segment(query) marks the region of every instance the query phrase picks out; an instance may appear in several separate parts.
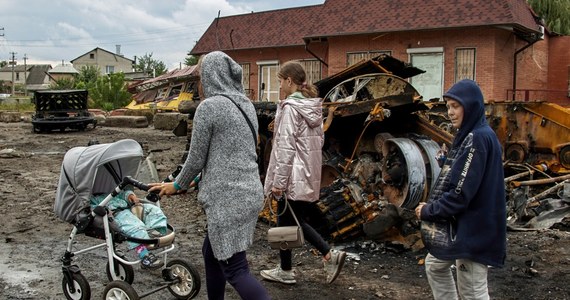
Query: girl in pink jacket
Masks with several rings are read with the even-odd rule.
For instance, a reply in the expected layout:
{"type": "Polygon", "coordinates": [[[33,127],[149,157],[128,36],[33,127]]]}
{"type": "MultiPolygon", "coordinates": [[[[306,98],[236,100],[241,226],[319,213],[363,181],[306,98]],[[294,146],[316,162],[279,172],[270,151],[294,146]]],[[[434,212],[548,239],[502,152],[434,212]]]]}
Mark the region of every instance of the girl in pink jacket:
{"type": "MultiPolygon", "coordinates": [[[[316,97],[318,93],[315,86],[306,82],[306,74],[302,65],[297,62],[287,62],[281,68],[278,74],[281,90],[287,97],[279,102],[276,113],[271,155],[264,186],[265,195],[273,194],[277,199],[286,198],[278,202],[278,211],[282,212],[285,208],[285,201],[287,201],[297,217],[302,228],[305,239],[322,253],[327,275],[327,282],[331,283],[336,279],[342,268],[347,253],[341,251],[331,250],[330,245],[306,222],[305,213],[310,205],[319,199],[322,163],[322,149],[324,141],[322,110],[322,99],[316,97]]],[[[273,269],[261,271],[261,276],[267,280],[290,284],[296,283],[292,269],[292,255],[291,250],[280,250],[280,265],[273,269]]],[[[288,209],[283,215],[277,217],[278,226],[297,225],[288,209]]]]}

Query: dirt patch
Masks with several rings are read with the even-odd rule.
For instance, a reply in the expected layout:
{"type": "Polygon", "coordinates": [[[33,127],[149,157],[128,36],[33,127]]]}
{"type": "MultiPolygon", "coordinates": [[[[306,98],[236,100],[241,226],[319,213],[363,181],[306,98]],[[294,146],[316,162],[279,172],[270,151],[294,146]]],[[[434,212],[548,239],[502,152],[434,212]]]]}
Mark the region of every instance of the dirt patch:
{"type": "MultiPolygon", "coordinates": [[[[115,128],[99,127],[91,131],[42,134],[33,134],[31,123],[0,123],[0,206],[3,214],[0,229],[2,236],[0,251],[0,299],[64,299],[61,283],[62,279],[60,258],[64,252],[72,226],[58,219],[52,210],[61,162],[66,151],[75,146],[85,146],[91,139],[104,143],[130,137],[142,143],[146,156],[152,152],[160,176],[165,177],[179,164],[185,148],[186,138],[174,136],[171,132],[155,130],[151,128],[115,128]]],[[[425,255],[425,251],[414,252],[403,249],[395,244],[359,240],[336,246],[345,248],[350,254],[345,268],[333,285],[324,284],[325,277],[321,262],[315,250],[308,246],[293,252],[298,284],[290,286],[262,281],[274,299],[296,299],[309,297],[315,299],[430,299],[431,294],[425,275],[423,266],[419,263],[425,255]]],[[[505,268],[489,270],[489,288],[492,299],[570,299],[570,290],[567,286],[570,278],[570,235],[567,228],[508,233],[508,255],[505,268]]],[[[205,217],[192,192],[186,195],[165,198],[161,201],[170,223],[177,229],[176,248],[169,258],[186,258],[193,264],[202,276],[202,289],[196,299],[206,299],[201,246],[205,231],[205,217]]],[[[100,298],[103,290],[108,281],[105,274],[106,254],[97,250],[76,257],[75,261],[90,284],[93,298],[100,298]]],[[[269,249],[265,240],[266,224],[259,221],[254,245],[248,252],[251,270],[258,279],[260,269],[274,267],[278,261],[278,253],[269,249]]],[[[158,285],[161,274],[142,271],[136,266],[133,286],[137,292],[147,291],[158,285]]],[[[166,299],[173,298],[167,291],[161,291],[145,299],[166,299]]],[[[80,237],[77,242],[82,247],[100,242],[88,237],[80,237]]],[[[228,286],[226,299],[239,299],[236,293],[228,286]]]]}

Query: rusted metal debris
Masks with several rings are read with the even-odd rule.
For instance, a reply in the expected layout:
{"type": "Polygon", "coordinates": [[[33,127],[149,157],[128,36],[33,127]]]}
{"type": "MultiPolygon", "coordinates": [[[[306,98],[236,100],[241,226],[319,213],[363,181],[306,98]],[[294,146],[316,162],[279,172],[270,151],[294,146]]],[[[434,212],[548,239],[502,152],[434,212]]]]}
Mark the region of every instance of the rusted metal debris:
{"type": "MultiPolygon", "coordinates": [[[[316,83],[324,100],[323,106],[325,135],[325,145],[323,149],[323,169],[321,197],[310,216],[315,229],[332,241],[341,242],[359,238],[397,243],[406,248],[418,249],[423,247],[418,233],[419,225],[413,211],[418,202],[426,201],[432,185],[439,173],[439,167],[435,160],[436,151],[444,144],[450,146],[453,134],[443,102],[425,102],[416,90],[404,79],[424,72],[389,56],[382,55],[348,68],[341,72],[316,83]]],[[[514,229],[528,230],[552,226],[570,216],[570,185],[566,177],[570,172],[570,114],[568,110],[549,103],[496,102],[486,104],[487,118],[504,146],[508,216],[509,226],[514,229]]],[[[257,112],[260,131],[260,174],[263,181],[271,150],[272,125],[277,104],[269,102],[254,102],[257,112]]],[[[269,209],[261,213],[261,219],[270,220],[269,209]]]]}

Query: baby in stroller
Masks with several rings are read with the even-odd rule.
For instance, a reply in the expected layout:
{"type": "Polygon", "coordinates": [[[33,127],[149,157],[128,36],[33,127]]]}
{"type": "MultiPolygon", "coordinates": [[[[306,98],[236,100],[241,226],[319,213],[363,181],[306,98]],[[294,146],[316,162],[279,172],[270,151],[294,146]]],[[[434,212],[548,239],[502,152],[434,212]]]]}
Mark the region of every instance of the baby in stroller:
{"type": "Polygon", "coordinates": [[[192,299],[198,294],[200,287],[200,276],[191,263],[184,259],[168,259],[167,254],[175,249],[175,231],[160,208],[157,194],[148,192],[149,186],[132,177],[137,175],[143,154],[140,144],[130,138],[111,143],[90,145],[86,147],[74,147],[64,155],[54,206],[54,213],[61,219],[74,225],[67,241],[67,246],[62,257],[62,288],[67,299],[86,300],[91,298],[91,289],[89,283],[74,260],[78,255],[100,249],[104,249],[107,255],[106,274],[110,282],[105,286],[104,299],[139,299],[138,294],[131,285],[135,274],[132,266],[140,264],[143,269],[161,269],[161,278],[159,286],[143,293],[140,298],[167,288],[178,299],[192,299]],[[138,255],[138,260],[129,260],[117,246],[126,240],[128,249],[134,249],[138,255]],[[75,238],[82,235],[105,241],[94,245],[89,242],[76,243],[75,238]],[[147,193],[141,199],[135,194],[135,190],[147,193]]]}
{"type": "MultiPolygon", "coordinates": [[[[129,236],[141,239],[150,239],[152,234],[154,238],[165,234],[167,230],[167,220],[165,215],[159,207],[153,204],[147,203],[141,203],[141,199],[131,190],[126,190],[121,192],[107,203],[107,208],[112,212],[114,220],[120,231],[129,236]]],[[[129,250],[134,249],[141,261],[141,268],[146,269],[156,269],[161,267],[165,264],[153,254],[149,252],[146,245],[128,241],[129,250]]],[[[107,194],[93,195],[90,199],[90,204],[93,209],[104,200],[107,194]]]]}

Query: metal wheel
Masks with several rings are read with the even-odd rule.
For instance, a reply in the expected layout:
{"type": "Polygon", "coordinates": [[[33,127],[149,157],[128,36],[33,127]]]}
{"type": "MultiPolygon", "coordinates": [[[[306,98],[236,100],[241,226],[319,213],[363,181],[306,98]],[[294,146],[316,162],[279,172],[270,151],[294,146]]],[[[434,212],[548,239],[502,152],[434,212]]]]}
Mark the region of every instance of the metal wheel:
{"type": "Polygon", "coordinates": [[[139,296],[131,285],[125,282],[120,280],[116,280],[109,283],[105,288],[103,294],[103,299],[110,300],[138,300],[139,296]]]}
{"type": "Polygon", "coordinates": [[[115,271],[115,274],[111,274],[111,270],[109,262],[107,262],[106,267],[106,272],[108,280],[111,281],[119,280],[127,282],[128,284],[132,284],[134,280],[134,271],[132,266],[130,265],[125,264],[119,261],[120,260],[113,259],[115,271]]]}
{"type": "Polygon", "coordinates": [[[89,300],[91,297],[91,291],[90,286],[86,278],[80,273],[72,273],[72,283],[68,282],[68,278],[64,276],[62,280],[62,288],[66,299],[71,300],[89,300]],[[72,292],[70,291],[70,284],[72,284],[76,291],[72,292]]]}
{"type": "Polygon", "coordinates": [[[169,268],[171,277],[176,279],[174,283],[168,287],[169,291],[178,299],[191,299],[197,295],[201,287],[201,283],[199,274],[195,268],[188,262],[184,260],[180,259],[176,259],[167,263],[167,268],[169,268]]]}

